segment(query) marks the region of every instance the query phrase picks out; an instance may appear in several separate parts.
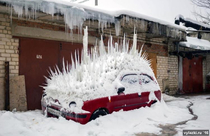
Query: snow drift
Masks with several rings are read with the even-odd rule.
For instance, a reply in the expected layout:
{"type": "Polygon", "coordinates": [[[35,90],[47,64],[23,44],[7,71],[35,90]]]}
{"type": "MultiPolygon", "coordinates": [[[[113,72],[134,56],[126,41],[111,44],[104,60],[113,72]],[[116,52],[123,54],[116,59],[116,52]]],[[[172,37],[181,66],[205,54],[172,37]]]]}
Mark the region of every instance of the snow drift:
{"type": "MultiPolygon", "coordinates": [[[[122,46],[115,42],[113,46],[113,40],[111,35],[107,47],[105,47],[102,39],[98,48],[98,50],[96,46],[92,51],[93,52],[88,52],[88,32],[87,27],[84,31],[83,44],[82,59],[76,57],[74,61],[72,58],[72,64],[70,65],[63,63],[63,71],[61,71],[57,68],[54,73],[52,69],[50,72],[50,76],[47,80],[47,85],[43,88],[48,97],[55,98],[59,100],[63,107],[68,108],[68,104],[72,101],[76,101],[78,105],[82,107],[83,101],[92,99],[114,95],[118,95],[116,89],[119,84],[120,77],[127,73],[145,73],[150,76],[154,78],[155,77],[153,71],[150,66],[150,61],[147,60],[144,53],[143,54],[141,49],[139,53],[137,49],[137,34],[134,33],[133,44],[129,51],[129,44],[126,40],[125,35],[122,46]]],[[[141,91],[155,91],[160,89],[156,81],[141,88],[141,91]]],[[[136,92],[140,93],[138,89],[132,89],[124,93],[132,93],[136,92]]],[[[76,54],[77,52],[75,52],[75,56],[81,56],[76,54]]]]}

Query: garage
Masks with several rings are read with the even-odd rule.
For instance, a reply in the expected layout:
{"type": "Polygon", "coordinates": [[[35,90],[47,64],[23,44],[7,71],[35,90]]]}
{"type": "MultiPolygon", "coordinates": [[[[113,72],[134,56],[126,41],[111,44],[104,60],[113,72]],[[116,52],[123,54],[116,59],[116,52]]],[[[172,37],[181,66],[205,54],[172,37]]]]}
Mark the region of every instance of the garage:
{"type": "Polygon", "coordinates": [[[28,38],[19,38],[20,45],[19,50],[20,57],[19,58],[19,71],[20,75],[24,75],[25,77],[26,90],[27,102],[27,106],[28,110],[40,109],[41,107],[41,102],[40,102],[42,94],[42,86],[44,86],[45,81],[45,77],[43,76],[49,76],[49,68],[55,69],[54,68],[57,64],[60,70],[61,69],[62,69],[63,62],[63,58],[64,58],[66,62],[71,63],[71,53],[74,53],[77,49],[80,53],[83,45],[81,44],[69,42],[61,42],[57,41],[47,40],[28,38]]]}

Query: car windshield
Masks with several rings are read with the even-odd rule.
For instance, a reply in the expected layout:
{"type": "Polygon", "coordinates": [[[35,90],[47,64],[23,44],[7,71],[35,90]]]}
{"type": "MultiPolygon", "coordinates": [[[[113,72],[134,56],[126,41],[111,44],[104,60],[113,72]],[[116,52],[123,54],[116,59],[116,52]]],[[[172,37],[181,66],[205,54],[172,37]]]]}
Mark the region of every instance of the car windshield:
{"type": "Polygon", "coordinates": [[[121,83],[125,88],[125,92],[128,93],[135,91],[133,90],[139,91],[140,86],[139,82],[139,78],[137,74],[128,74],[122,77],[124,78],[121,79],[121,83]]]}
{"type": "Polygon", "coordinates": [[[128,84],[137,84],[139,80],[138,76],[135,74],[127,74],[129,75],[125,75],[122,79],[121,82],[128,84]]]}
{"type": "Polygon", "coordinates": [[[141,85],[146,84],[147,84],[151,82],[152,80],[153,79],[149,76],[145,74],[140,74],[139,78],[140,80],[140,84],[143,84],[141,85]]]}
{"type": "Polygon", "coordinates": [[[153,87],[157,85],[149,75],[145,74],[126,74],[128,75],[124,75],[121,80],[121,84],[125,87],[125,92],[129,93],[132,92],[138,92],[147,88],[153,87]]]}

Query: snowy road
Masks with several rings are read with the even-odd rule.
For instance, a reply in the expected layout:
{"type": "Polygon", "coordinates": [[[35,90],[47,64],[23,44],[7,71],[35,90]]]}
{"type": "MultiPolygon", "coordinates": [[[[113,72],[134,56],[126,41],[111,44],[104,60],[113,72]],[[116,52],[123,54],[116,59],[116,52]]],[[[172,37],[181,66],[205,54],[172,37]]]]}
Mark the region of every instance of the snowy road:
{"type": "Polygon", "coordinates": [[[164,130],[159,126],[166,126],[169,124],[174,124],[194,118],[193,117],[188,110],[187,106],[192,102],[193,104],[192,108],[194,112],[198,116],[197,120],[190,120],[185,124],[174,126],[178,133],[175,135],[182,135],[182,129],[210,129],[210,99],[205,99],[210,97],[210,95],[203,95],[201,96],[191,96],[184,99],[180,98],[166,97],[166,102],[158,103],[154,106],[150,108],[147,107],[131,111],[120,111],[97,119],[85,125],[82,125],[72,121],[68,121],[62,118],[57,119],[53,118],[47,118],[42,115],[40,110],[23,112],[12,112],[0,111],[0,136],[49,136],[61,136],[59,135],[66,136],[68,135],[75,136],[137,136],[150,133],[152,134],[161,135],[164,130]]]}

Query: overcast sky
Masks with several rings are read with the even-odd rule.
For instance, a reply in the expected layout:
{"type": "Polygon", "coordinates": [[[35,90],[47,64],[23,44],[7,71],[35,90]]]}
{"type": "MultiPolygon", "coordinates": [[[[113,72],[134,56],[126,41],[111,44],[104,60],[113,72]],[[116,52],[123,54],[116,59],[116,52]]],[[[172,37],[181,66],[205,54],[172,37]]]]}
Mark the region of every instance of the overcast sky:
{"type": "MultiPolygon", "coordinates": [[[[197,20],[194,14],[193,13],[195,10],[199,12],[204,10],[197,7],[189,0],[98,0],[98,8],[102,8],[108,10],[114,10],[125,9],[134,11],[145,15],[159,19],[172,23],[174,23],[174,19],[177,15],[181,14],[182,15],[186,18],[190,18],[196,20],[197,20]]],[[[83,3],[83,4],[91,6],[94,6],[95,0],[89,0],[83,3]]],[[[81,1],[85,1],[83,0],[78,0],[81,1]]]]}

